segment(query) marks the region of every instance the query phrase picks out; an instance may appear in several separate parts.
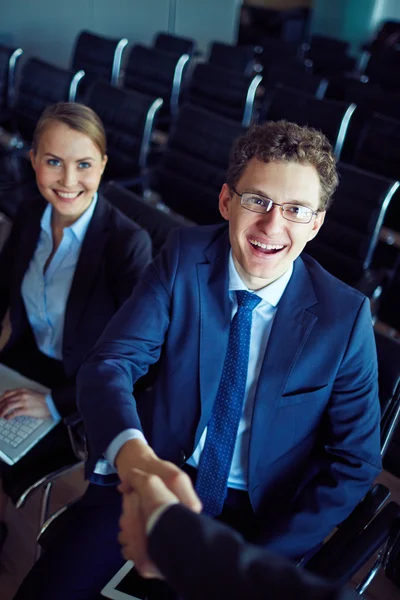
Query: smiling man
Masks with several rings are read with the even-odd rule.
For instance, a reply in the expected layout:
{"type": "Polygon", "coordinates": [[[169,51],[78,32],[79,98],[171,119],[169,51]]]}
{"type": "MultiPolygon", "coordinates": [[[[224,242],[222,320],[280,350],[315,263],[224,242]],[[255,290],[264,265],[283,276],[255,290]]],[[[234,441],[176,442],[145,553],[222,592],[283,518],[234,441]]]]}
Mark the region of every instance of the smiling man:
{"type": "MultiPolygon", "coordinates": [[[[324,537],[354,509],[380,470],[379,410],[375,345],[368,299],[338,280],[301,251],[318,233],[338,182],[333,150],[324,135],[314,130],[283,121],[256,126],[235,143],[226,180],[219,197],[220,212],[227,224],[176,230],[120,312],[115,316],[78,376],[79,405],[86,427],[89,451],[86,475],[92,480],[87,493],[74,509],[74,519],[65,535],[44,555],[26,583],[26,590],[38,589],[39,598],[91,598],[114,573],[120,562],[117,533],[121,501],[112,480],[126,480],[132,467],[159,475],[183,504],[229,523],[251,541],[297,561],[323,541],[324,537]],[[158,364],[155,383],[136,405],[135,384],[154,362],[158,364]],[[90,556],[94,568],[79,568],[83,556],[90,556]],[[76,589],[87,589],[87,595],[76,595],[76,589]]],[[[152,573],[151,562],[140,564],[143,573],[152,573]]],[[[139,507],[136,516],[139,529],[145,526],[139,507]]]]}

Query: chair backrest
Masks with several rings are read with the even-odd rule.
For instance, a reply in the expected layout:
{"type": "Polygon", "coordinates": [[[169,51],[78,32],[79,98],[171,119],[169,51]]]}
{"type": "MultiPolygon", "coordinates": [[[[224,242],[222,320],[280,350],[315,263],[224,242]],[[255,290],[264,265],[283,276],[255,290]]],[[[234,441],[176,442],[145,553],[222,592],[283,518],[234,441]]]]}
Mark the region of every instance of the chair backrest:
{"type": "Polygon", "coordinates": [[[3,110],[7,108],[11,105],[14,98],[15,74],[18,60],[24,51],[20,48],[11,48],[4,46],[0,46],[0,110],[3,110]]]}
{"type": "Polygon", "coordinates": [[[315,257],[326,269],[339,278],[350,284],[356,284],[361,278],[364,272],[370,268],[372,259],[378,240],[381,227],[389,204],[394,194],[399,187],[399,182],[380,177],[346,164],[339,164],[340,183],[332,205],[326,215],[325,221],[316,238],[307,244],[306,252],[315,257]]]}
{"type": "Polygon", "coordinates": [[[316,97],[318,99],[323,99],[329,83],[328,79],[308,73],[302,68],[300,62],[295,66],[292,64],[278,63],[269,67],[264,78],[266,87],[270,89],[277,85],[281,85],[287,88],[316,97]]]}
{"type": "Polygon", "coordinates": [[[169,138],[166,151],[156,171],[156,188],[164,202],[176,212],[199,224],[216,223],[221,219],[218,208],[218,196],[225,178],[232,143],[244,130],[240,123],[228,120],[197,107],[188,104],[183,106],[169,138]]]}
{"type": "Polygon", "coordinates": [[[161,32],[156,35],[154,42],[154,48],[166,52],[172,53],[180,56],[183,54],[188,54],[189,56],[193,56],[196,50],[196,41],[190,38],[182,37],[170,34],[163,32],[161,32]]]}
{"type": "Polygon", "coordinates": [[[340,55],[347,54],[350,48],[350,42],[336,38],[331,37],[318,34],[315,34],[311,36],[309,53],[310,52],[311,56],[318,56],[321,54],[331,54],[340,55]]]}
{"type": "Polygon", "coordinates": [[[258,75],[252,77],[217,67],[208,63],[199,63],[194,70],[188,86],[186,100],[193,105],[200,106],[212,112],[240,122],[245,126],[249,125],[252,118],[255,96],[262,77],[258,75]]]}
{"type": "Polygon", "coordinates": [[[83,72],[76,73],[57,67],[38,59],[29,58],[22,67],[15,103],[13,109],[13,116],[20,135],[27,142],[31,141],[34,129],[41,114],[46,107],[54,103],[62,101],[74,101],[73,94],[76,89],[76,82],[83,76],[83,72]]]}
{"type": "Polygon", "coordinates": [[[354,156],[354,164],[369,171],[391,178],[400,179],[400,121],[375,114],[371,118],[366,124],[361,132],[354,156]]]}
{"type": "Polygon", "coordinates": [[[279,38],[264,36],[260,41],[260,45],[262,48],[262,52],[260,58],[264,66],[269,67],[269,65],[278,64],[292,63],[299,59],[300,55],[300,50],[298,45],[289,43],[279,38]]]}
{"type": "Polygon", "coordinates": [[[120,72],[122,57],[124,49],[128,43],[127,38],[117,39],[113,39],[96,35],[87,31],[82,31],[76,41],[71,63],[73,70],[84,70],[86,74],[86,78],[84,84],[86,90],[91,83],[97,80],[105,80],[114,85],[117,85],[120,72]]]}
{"type": "Polygon", "coordinates": [[[400,119],[400,92],[385,92],[378,83],[368,82],[361,79],[348,79],[344,84],[343,96],[345,101],[353,102],[370,117],[373,112],[394,118],[400,119]]]}
{"type": "Polygon", "coordinates": [[[379,397],[381,408],[381,454],[384,456],[389,447],[390,441],[398,423],[400,408],[400,342],[379,332],[375,331],[375,337],[377,350],[378,364],[379,388],[379,397]]]}
{"type": "Polygon", "coordinates": [[[349,45],[346,41],[319,35],[313,35],[309,47],[308,56],[313,62],[313,68],[315,73],[321,75],[329,77],[338,73],[350,72],[356,67],[356,58],[352,56],[348,53],[349,45]]]}
{"type": "Polygon", "coordinates": [[[254,48],[251,46],[234,46],[215,41],[211,46],[208,61],[212,65],[244,74],[251,75],[253,71],[254,63],[254,48]]]}
{"type": "Polygon", "coordinates": [[[125,69],[124,87],[154,97],[160,97],[164,100],[163,113],[169,112],[176,116],[178,110],[183,74],[190,58],[188,54],[178,55],[137,44],[133,46],[129,55],[125,69]]]}
{"type": "Polygon", "coordinates": [[[162,99],[156,99],[134,92],[117,88],[106,82],[100,81],[95,83],[90,87],[86,97],[86,103],[96,112],[103,122],[107,136],[107,147],[108,161],[105,173],[107,179],[129,180],[136,177],[146,165],[147,157],[156,114],[162,105],[162,99]]]}
{"type": "Polygon", "coordinates": [[[371,54],[367,64],[365,71],[371,82],[378,83],[385,91],[400,91],[399,73],[400,67],[400,49],[386,48],[371,54]]]}
{"type": "Polygon", "coordinates": [[[103,187],[101,191],[108,200],[111,203],[129,218],[135,222],[149,233],[152,240],[153,256],[157,254],[165,242],[171,230],[177,227],[182,227],[187,225],[182,220],[178,219],[172,215],[151,205],[145,201],[139,196],[127,189],[110,182],[103,187]]]}
{"type": "Polygon", "coordinates": [[[356,108],[355,104],[322,99],[321,100],[306,94],[302,94],[279,85],[277,85],[273,92],[267,95],[263,117],[272,120],[285,119],[303,125],[308,125],[322,131],[328,138],[333,146],[336,157],[339,159],[346,136],[351,118],[356,108]]]}

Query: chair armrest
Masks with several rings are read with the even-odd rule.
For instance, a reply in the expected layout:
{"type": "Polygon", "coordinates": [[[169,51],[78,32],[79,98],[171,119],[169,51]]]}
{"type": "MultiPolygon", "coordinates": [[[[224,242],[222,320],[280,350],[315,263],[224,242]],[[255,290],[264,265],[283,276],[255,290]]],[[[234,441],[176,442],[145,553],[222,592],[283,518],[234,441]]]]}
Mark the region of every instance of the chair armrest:
{"type": "Polygon", "coordinates": [[[63,423],[68,427],[72,427],[82,422],[82,418],[79,412],[75,410],[75,412],[63,418],[63,423]]]}
{"type": "Polygon", "coordinates": [[[70,440],[73,451],[75,455],[79,461],[85,461],[87,457],[87,450],[86,437],[84,429],[84,425],[80,413],[76,411],[63,419],[63,422],[67,427],[70,440]]]}
{"type": "Polygon", "coordinates": [[[313,568],[309,569],[309,564],[305,565],[307,569],[333,581],[339,586],[345,585],[376,552],[382,547],[398,528],[400,516],[400,506],[394,502],[389,502],[376,516],[360,533],[353,541],[344,546],[340,555],[327,557],[323,563],[311,565],[313,568]]]}
{"type": "Polygon", "coordinates": [[[360,534],[364,530],[386,502],[390,496],[390,490],[381,484],[375,484],[360,503],[356,507],[346,520],[340,525],[336,531],[327,541],[317,553],[305,564],[305,568],[314,572],[321,574],[330,569],[332,562],[337,560],[340,562],[341,557],[348,547],[360,534]]]}

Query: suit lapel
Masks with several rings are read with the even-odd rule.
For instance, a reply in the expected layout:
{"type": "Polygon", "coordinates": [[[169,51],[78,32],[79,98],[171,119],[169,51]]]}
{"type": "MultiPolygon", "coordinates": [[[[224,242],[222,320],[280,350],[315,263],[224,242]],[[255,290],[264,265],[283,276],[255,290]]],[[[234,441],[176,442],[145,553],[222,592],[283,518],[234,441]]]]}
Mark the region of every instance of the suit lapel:
{"type": "Polygon", "coordinates": [[[86,307],[86,302],[92,286],[93,282],[96,278],[103,258],[103,251],[109,235],[108,220],[110,209],[106,200],[100,194],[83,242],[68,298],[64,325],[63,352],[74,338],[74,332],[80,318],[86,307]]]}
{"type": "Polygon", "coordinates": [[[251,431],[249,462],[249,472],[252,472],[258,458],[262,453],[267,436],[267,428],[284,389],[291,372],[318,317],[309,310],[317,301],[311,279],[303,261],[299,258],[295,261],[293,274],[280,301],[271,332],[257,387],[251,431]]]}
{"type": "MultiPolygon", "coordinates": [[[[230,244],[227,230],[215,242],[208,247],[205,253],[205,262],[197,264],[197,272],[200,301],[200,345],[199,368],[201,404],[201,416],[197,431],[199,435],[207,424],[210,417],[213,404],[216,397],[221,376],[228,344],[231,315],[228,286],[229,282],[229,272],[228,265],[230,244]]],[[[196,445],[199,439],[196,435],[196,445]]]]}

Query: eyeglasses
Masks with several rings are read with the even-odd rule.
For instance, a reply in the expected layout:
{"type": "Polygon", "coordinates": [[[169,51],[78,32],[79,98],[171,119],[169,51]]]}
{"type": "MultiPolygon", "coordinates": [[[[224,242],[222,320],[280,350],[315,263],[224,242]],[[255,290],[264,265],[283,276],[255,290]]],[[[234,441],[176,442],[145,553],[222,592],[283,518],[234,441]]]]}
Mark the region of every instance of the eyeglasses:
{"type": "Polygon", "coordinates": [[[258,213],[267,213],[271,211],[274,206],[276,206],[280,208],[282,216],[287,220],[292,222],[305,224],[310,223],[312,217],[317,215],[320,211],[318,210],[314,211],[310,208],[302,205],[288,203],[280,204],[273,202],[272,200],[253,193],[246,193],[240,194],[232,187],[233,192],[240,197],[241,206],[250,211],[258,213]]]}

